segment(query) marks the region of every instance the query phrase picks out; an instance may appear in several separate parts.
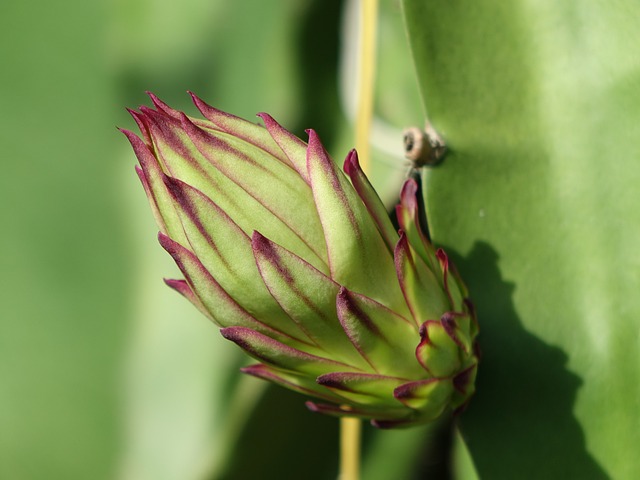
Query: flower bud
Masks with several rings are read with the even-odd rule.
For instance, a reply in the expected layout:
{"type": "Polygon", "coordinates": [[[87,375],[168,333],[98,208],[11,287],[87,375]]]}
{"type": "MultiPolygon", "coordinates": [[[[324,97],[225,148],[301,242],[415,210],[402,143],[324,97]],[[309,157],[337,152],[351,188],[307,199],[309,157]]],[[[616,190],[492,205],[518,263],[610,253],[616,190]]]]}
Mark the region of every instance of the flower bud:
{"type": "Polygon", "coordinates": [[[287,131],[267,114],[260,114],[264,127],[217,110],[193,95],[194,102],[206,120],[194,119],[171,108],[150,93],[154,108],[143,107],[131,113],[141,131],[140,137],[124,129],[139,161],[138,172],[160,230],[159,241],[181,270],[184,279],[166,281],[221,328],[221,333],[259,362],[242,371],[318,399],[306,403],[313,411],[366,418],[379,427],[405,426],[434,420],[445,412],[462,408],[473,393],[478,358],[476,344],[478,325],[464,285],[444,251],[435,249],[422,231],[418,219],[417,185],[411,178],[405,182],[396,210],[400,231],[394,230],[383,204],[360,167],[355,149],[346,156],[343,173],[334,165],[313,129],[307,144],[287,131]]]}

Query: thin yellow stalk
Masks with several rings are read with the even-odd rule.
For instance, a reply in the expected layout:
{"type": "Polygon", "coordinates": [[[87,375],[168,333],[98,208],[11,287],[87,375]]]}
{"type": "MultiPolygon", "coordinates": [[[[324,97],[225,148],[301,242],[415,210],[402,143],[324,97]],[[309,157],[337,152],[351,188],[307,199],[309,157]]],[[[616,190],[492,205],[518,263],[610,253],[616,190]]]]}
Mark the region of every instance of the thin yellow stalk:
{"type": "Polygon", "coordinates": [[[341,460],[339,480],[358,480],[360,476],[360,448],[361,426],[361,420],[353,417],[342,417],[340,420],[340,456],[341,460]]]}
{"type": "MultiPolygon", "coordinates": [[[[359,49],[358,102],[356,124],[356,147],[362,169],[367,174],[370,169],[370,133],[373,114],[377,22],[378,10],[378,0],[360,0],[360,15],[361,19],[359,49]]],[[[357,418],[345,417],[340,420],[340,480],[360,480],[360,455],[361,421],[357,418]]]]}
{"type": "Polygon", "coordinates": [[[358,84],[358,94],[356,128],[356,148],[358,152],[360,163],[366,174],[370,171],[370,144],[369,139],[373,115],[374,93],[376,42],[378,7],[378,0],[360,0],[361,21],[359,47],[358,84]]]}

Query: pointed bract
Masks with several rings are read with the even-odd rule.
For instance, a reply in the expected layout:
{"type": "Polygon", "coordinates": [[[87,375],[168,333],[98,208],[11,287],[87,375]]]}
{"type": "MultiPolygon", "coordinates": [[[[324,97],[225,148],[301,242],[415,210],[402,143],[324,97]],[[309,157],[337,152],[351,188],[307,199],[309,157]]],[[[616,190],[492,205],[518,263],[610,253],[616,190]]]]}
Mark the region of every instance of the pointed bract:
{"type": "Polygon", "coordinates": [[[329,369],[345,369],[348,365],[302,351],[275,340],[271,337],[245,327],[228,327],[221,329],[221,334],[227,339],[235,343],[251,356],[256,359],[274,367],[286,371],[292,371],[315,376],[320,375],[329,369]]]}
{"type": "Polygon", "coordinates": [[[165,175],[153,154],[145,143],[130,131],[122,130],[129,140],[138,159],[141,168],[137,170],[157,221],[158,225],[162,232],[178,241],[182,243],[186,243],[186,238],[174,204],[171,200],[170,195],[164,183],[164,179],[165,175]]]}
{"type": "Polygon", "coordinates": [[[395,265],[398,278],[404,296],[415,321],[418,325],[427,319],[438,318],[439,313],[451,308],[444,293],[440,287],[436,276],[425,264],[422,259],[414,254],[405,234],[401,232],[400,239],[397,244],[394,253],[395,265]]]}
{"type": "Polygon", "coordinates": [[[208,318],[213,321],[214,320],[211,314],[204,305],[198,297],[193,291],[186,280],[174,279],[164,279],[165,284],[179,293],[192,303],[202,313],[208,318]]]}
{"type": "Polygon", "coordinates": [[[333,372],[322,375],[317,378],[317,383],[337,392],[358,405],[372,405],[378,407],[387,406],[396,407],[397,403],[393,396],[393,392],[396,387],[403,383],[404,379],[375,374],[354,372],[333,372]]]}
{"type": "Polygon", "coordinates": [[[385,375],[392,375],[410,378],[421,373],[418,365],[414,362],[400,363],[395,361],[400,357],[409,356],[414,347],[417,330],[414,324],[391,310],[369,298],[349,291],[343,286],[337,297],[337,310],[338,318],[342,327],[353,344],[367,361],[375,372],[385,375]]]}
{"type": "Polygon", "coordinates": [[[307,166],[316,207],[324,230],[332,278],[349,289],[361,293],[366,292],[368,296],[403,315],[408,312],[396,282],[372,282],[371,278],[393,278],[393,261],[374,222],[344,174],[339,171],[328,155],[314,130],[309,130],[309,144],[307,152],[307,166]]]}
{"type": "Polygon", "coordinates": [[[447,408],[449,400],[453,392],[453,385],[450,379],[431,378],[408,383],[395,388],[394,395],[397,399],[408,407],[418,410],[423,418],[427,420],[431,420],[436,418],[447,408]]]}
{"type": "Polygon", "coordinates": [[[305,335],[293,325],[279,325],[273,322],[266,324],[255,318],[239,305],[218,283],[202,265],[194,254],[165,235],[159,234],[158,238],[162,246],[172,257],[184,275],[190,287],[201,302],[203,307],[208,311],[210,318],[221,327],[230,326],[243,326],[271,336],[290,345],[308,348],[312,347],[305,335]]]}
{"type": "Polygon", "coordinates": [[[210,121],[209,128],[212,130],[220,130],[236,138],[243,140],[249,144],[253,145],[286,163],[288,160],[274,138],[265,128],[241,118],[215,108],[207,104],[193,93],[189,92],[196,106],[205,118],[210,121]]]}
{"type": "Polygon", "coordinates": [[[428,372],[435,377],[446,377],[453,374],[460,369],[461,359],[459,345],[449,332],[441,322],[429,320],[423,323],[420,329],[421,342],[416,349],[416,356],[420,364],[428,372]]]}
{"type": "Polygon", "coordinates": [[[261,118],[265,124],[266,129],[281,149],[289,163],[298,173],[305,182],[309,185],[309,178],[307,168],[306,158],[307,144],[286,130],[268,114],[264,113],[258,113],[257,116],[261,118]]]}
{"type": "Polygon", "coordinates": [[[268,317],[271,324],[281,330],[298,337],[307,337],[299,327],[293,330],[296,326],[272,297],[265,285],[261,280],[253,260],[253,253],[250,238],[235,224],[231,218],[206,196],[183,182],[167,177],[166,182],[171,193],[174,197],[183,227],[192,250],[196,256],[226,292],[254,317],[268,317]],[[247,290],[251,291],[252,295],[243,295],[247,290]]]}
{"type": "Polygon", "coordinates": [[[396,214],[400,228],[405,234],[409,243],[414,251],[419,255],[431,271],[435,273],[439,264],[436,255],[435,250],[429,241],[420,224],[417,196],[418,190],[418,186],[415,180],[409,178],[405,182],[402,188],[400,196],[400,203],[396,207],[396,214]]]}
{"type": "Polygon", "coordinates": [[[254,232],[252,240],[253,251],[261,277],[273,297],[290,317],[298,323],[312,341],[331,355],[331,358],[351,364],[365,369],[367,364],[350,342],[338,322],[336,322],[335,297],[340,287],[324,274],[299,257],[267,239],[258,232],[254,232]]]}
{"type": "Polygon", "coordinates": [[[242,372],[258,378],[272,382],[300,393],[322,399],[326,401],[342,403],[349,400],[336,394],[330,390],[316,383],[311,376],[303,375],[299,375],[279,370],[264,364],[256,364],[241,368],[242,372]]]}
{"type": "Polygon", "coordinates": [[[345,172],[351,180],[353,186],[363,202],[376,225],[390,252],[393,252],[395,245],[399,239],[398,234],[390,220],[389,215],[378,195],[362,170],[359,163],[356,149],[350,151],[345,160],[343,168],[345,172]]]}

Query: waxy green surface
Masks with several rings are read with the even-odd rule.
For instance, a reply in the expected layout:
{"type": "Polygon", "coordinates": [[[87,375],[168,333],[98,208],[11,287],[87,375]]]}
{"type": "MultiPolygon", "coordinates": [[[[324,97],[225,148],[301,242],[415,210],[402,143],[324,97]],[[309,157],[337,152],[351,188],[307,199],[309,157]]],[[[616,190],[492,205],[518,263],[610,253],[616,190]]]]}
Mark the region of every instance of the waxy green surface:
{"type": "Polygon", "coordinates": [[[632,1],[588,2],[517,1],[443,2],[404,0],[404,13],[424,105],[430,119],[451,149],[443,164],[425,173],[424,188],[433,240],[453,253],[477,307],[481,331],[479,341],[484,354],[479,369],[476,395],[460,423],[480,478],[632,478],[640,472],[640,459],[634,446],[639,443],[640,370],[640,256],[637,249],[640,228],[640,58],[637,54],[640,32],[634,22],[639,10],[632,1]]]}

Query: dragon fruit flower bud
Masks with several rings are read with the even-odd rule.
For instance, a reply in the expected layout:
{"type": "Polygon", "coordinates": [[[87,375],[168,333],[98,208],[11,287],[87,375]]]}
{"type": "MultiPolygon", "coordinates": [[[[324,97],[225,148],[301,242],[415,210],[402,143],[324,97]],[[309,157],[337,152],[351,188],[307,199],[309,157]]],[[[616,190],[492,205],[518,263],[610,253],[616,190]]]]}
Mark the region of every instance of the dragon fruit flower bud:
{"type": "Polygon", "coordinates": [[[194,102],[205,119],[195,119],[169,107],[150,93],[153,107],[130,111],[140,130],[140,136],[123,129],[138,159],[137,171],[158,224],[160,245],[172,256],[185,278],[165,281],[221,328],[221,333],[259,362],[241,370],[314,398],[306,404],[312,410],[332,415],[360,417],[385,428],[429,422],[448,412],[460,410],[473,394],[478,358],[476,343],[478,324],[464,284],[444,251],[434,249],[419,225],[416,181],[408,179],[403,186],[397,211],[399,233],[392,225],[383,204],[360,167],[355,149],[346,156],[343,173],[330,159],[315,131],[308,130],[308,144],[291,134],[267,114],[260,114],[264,127],[213,108],[192,94],[194,102]]]}

